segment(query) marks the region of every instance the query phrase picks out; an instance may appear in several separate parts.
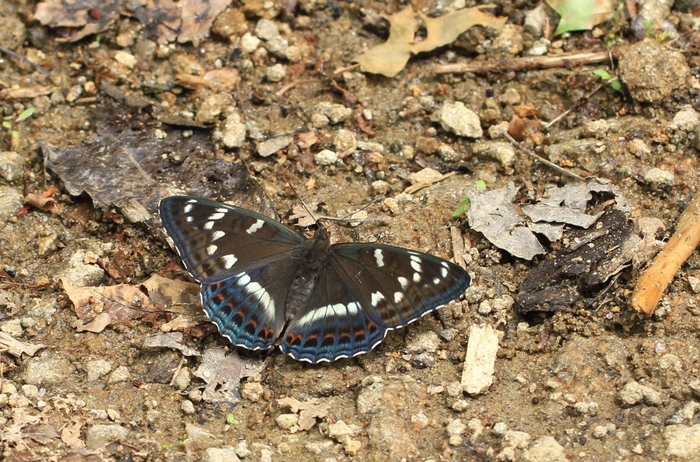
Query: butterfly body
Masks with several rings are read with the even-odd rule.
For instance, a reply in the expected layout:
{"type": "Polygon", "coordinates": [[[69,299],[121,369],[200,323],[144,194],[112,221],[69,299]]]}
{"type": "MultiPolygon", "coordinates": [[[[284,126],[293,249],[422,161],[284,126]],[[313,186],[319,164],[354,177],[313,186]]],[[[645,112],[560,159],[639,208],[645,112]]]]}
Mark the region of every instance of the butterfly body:
{"type": "Polygon", "coordinates": [[[447,261],[431,255],[388,245],[353,243],[331,244],[326,229],[321,226],[313,237],[308,238],[272,219],[248,210],[216,202],[183,196],[162,199],[159,209],[163,224],[189,272],[201,285],[200,293],[204,310],[218,328],[233,344],[254,350],[271,348],[279,337],[281,350],[295,359],[314,363],[350,357],[369,351],[382,341],[389,330],[400,328],[462,295],[470,285],[469,275],[461,268],[447,261]]]}

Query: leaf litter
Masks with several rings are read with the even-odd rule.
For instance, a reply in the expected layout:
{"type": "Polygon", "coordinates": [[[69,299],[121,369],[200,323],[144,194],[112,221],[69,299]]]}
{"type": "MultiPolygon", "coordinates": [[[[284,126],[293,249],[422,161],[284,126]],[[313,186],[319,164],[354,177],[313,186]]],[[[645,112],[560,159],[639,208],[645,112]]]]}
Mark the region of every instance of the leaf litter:
{"type": "Polygon", "coordinates": [[[547,2],[561,17],[554,34],[555,37],[569,31],[592,30],[595,26],[613,18],[615,11],[615,2],[612,0],[547,0],[547,2]]]}
{"type": "Polygon", "coordinates": [[[461,34],[473,26],[478,25],[500,29],[505,23],[508,18],[497,18],[480,10],[494,6],[492,5],[481,5],[476,7],[463,9],[435,18],[430,18],[418,12],[419,18],[423,20],[427,31],[426,39],[418,43],[414,41],[417,22],[416,15],[411,6],[388,18],[390,25],[389,37],[386,42],[376,46],[364,53],[355,57],[354,61],[360,64],[360,69],[364,72],[379,74],[389,77],[394,77],[404,68],[412,54],[431,51],[437,48],[450,44],[461,34]]]}
{"type": "Polygon", "coordinates": [[[292,397],[286,397],[277,400],[277,404],[282,407],[287,407],[295,414],[299,414],[299,419],[296,425],[290,428],[290,433],[309,430],[315,426],[317,418],[326,418],[330,409],[330,404],[324,403],[320,403],[318,399],[313,399],[304,403],[292,397]]]}

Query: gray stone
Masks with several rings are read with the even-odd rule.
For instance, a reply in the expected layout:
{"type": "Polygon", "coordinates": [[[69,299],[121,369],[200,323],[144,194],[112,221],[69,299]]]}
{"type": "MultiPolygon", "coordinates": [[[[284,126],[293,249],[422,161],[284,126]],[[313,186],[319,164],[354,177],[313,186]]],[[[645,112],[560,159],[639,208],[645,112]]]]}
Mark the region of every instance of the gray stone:
{"type": "Polygon", "coordinates": [[[25,164],[24,158],[19,154],[13,151],[4,151],[0,153],[0,177],[10,182],[20,179],[23,175],[25,164]]]}
{"type": "Polygon", "coordinates": [[[436,352],[440,345],[438,334],[432,331],[427,332],[424,332],[417,335],[413,338],[407,341],[406,346],[408,352],[414,354],[426,352],[432,353],[436,352]]]}
{"type": "Polygon", "coordinates": [[[676,129],[690,132],[696,129],[700,124],[700,116],[691,106],[686,106],[677,113],[674,117],[672,122],[671,127],[676,129]]]}
{"type": "Polygon", "coordinates": [[[264,391],[262,385],[258,382],[244,382],[240,387],[241,396],[245,399],[254,402],[258,402],[262,399],[264,391]]]}
{"type": "Polygon", "coordinates": [[[568,461],[564,448],[551,436],[545,436],[535,441],[531,447],[523,452],[522,456],[522,460],[526,462],[563,462],[568,461]]]}
{"type": "Polygon", "coordinates": [[[657,405],[661,404],[662,400],[660,393],[647,386],[642,385],[631,379],[623,388],[619,393],[618,396],[622,403],[628,406],[632,406],[643,402],[652,405],[657,405]]]}
{"type": "Polygon", "coordinates": [[[516,153],[514,148],[510,143],[498,141],[489,141],[475,144],[472,148],[473,153],[482,156],[492,159],[500,163],[503,168],[511,168],[514,166],[516,158],[516,153]]]}
{"type": "Polygon", "coordinates": [[[273,55],[279,58],[285,59],[289,45],[287,39],[279,35],[272,38],[266,43],[265,48],[273,55]]]}
{"type": "Polygon", "coordinates": [[[333,151],[326,149],[316,154],[314,157],[316,164],[323,166],[334,165],[338,160],[338,155],[333,151]]]}
{"type": "Polygon", "coordinates": [[[255,28],[255,35],[259,38],[268,41],[275,37],[280,35],[279,26],[275,22],[265,18],[259,20],[255,28]]]}
{"type": "Polygon", "coordinates": [[[634,99],[642,102],[661,103],[667,100],[675,90],[685,85],[690,74],[690,70],[682,53],[663,46],[649,37],[637,43],[632,45],[619,62],[620,76],[634,99]]]}
{"type": "Polygon", "coordinates": [[[681,460],[691,461],[700,459],[700,423],[692,426],[680,425],[671,425],[667,427],[664,432],[664,439],[666,442],[666,447],[665,454],[670,457],[675,457],[681,460]]]}
{"type": "Polygon", "coordinates": [[[245,141],[247,130],[246,124],[242,120],[240,115],[238,112],[234,112],[228,115],[220,131],[220,138],[225,147],[232,148],[238,148],[242,146],[245,141]]]}
{"type": "Polygon", "coordinates": [[[83,250],[77,250],[70,258],[67,267],[62,275],[68,279],[72,284],[79,287],[96,286],[104,279],[105,273],[102,268],[95,264],[88,264],[84,262],[87,253],[83,250]]]}
{"type": "Polygon", "coordinates": [[[645,182],[651,186],[655,190],[661,189],[673,186],[675,183],[675,177],[674,173],[655,167],[645,172],[643,178],[645,182]]]}
{"type": "Polygon", "coordinates": [[[269,139],[258,144],[257,149],[258,154],[262,157],[267,157],[287,147],[294,141],[294,137],[290,135],[286,135],[269,139]]]}
{"type": "Polygon", "coordinates": [[[86,363],[86,369],[88,381],[92,382],[109,373],[112,369],[112,365],[109,361],[101,359],[93,360],[86,363]]]}
{"type": "Polygon", "coordinates": [[[125,366],[120,366],[112,372],[108,380],[110,384],[122,382],[130,380],[131,376],[129,369],[125,366]]]}
{"type": "Polygon", "coordinates": [[[463,423],[461,419],[454,419],[447,425],[446,429],[448,436],[448,443],[452,446],[458,446],[462,444],[463,440],[462,435],[467,428],[467,426],[463,423]]]}
{"type": "Polygon", "coordinates": [[[13,188],[6,186],[0,186],[0,222],[5,222],[23,207],[23,198],[21,194],[13,188]]]}
{"type": "Polygon", "coordinates": [[[507,430],[503,432],[503,437],[507,444],[513,447],[521,449],[527,448],[529,446],[531,439],[531,435],[525,432],[511,430],[507,430]]]}
{"type": "Polygon", "coordinates": [[[180,408],[184,415],[193,415],[197,412],[196,411],[195,407],[192,401],[186,399],[181,402],[180,408]]]}
{"type": "Polygon", "coordinates": [[[340,157],[344,157],[356,151],[358,146],[358,142],[357,135],[352,131],[345,129],[340,129],[336,134],[333,139],[333,145],[340,157]]]}
{"type": "Polygon", "coordinates": [[[241,462],[238,456],[233,450],[225,448],[207,448],[202,458],[202,462],[241,462]]]}
{"type": "Polygon", "coordinates": [[[130,433],[126,428],[116,424],[102,424],[98,425],[94,425],[87,430],[86,439],[86,447],[91,450],[96,450],[102,448],[111,442],[125,441],[129,439],[130,433]]]}
{"type": "Polygon", "coordinates": [[[432,120],[439,123],[445,131],[451,132],[459,136],[474,138],[480,138],[483,134],[478,115],[464,105],[464,103],[458,101],[453,103],[446,103],[432,115],[432,120]]]}
{"type": "Polygon", "coordinates": [[[275,64],[275,65],[268,67],[266,72],[266,76],[267,80],[274,83],[282,81],[286,76],[286,67],[282,64],[275,64]]]}
{"type": "Polygon", "coordinates": [[[278,426],[284,430],[288,430],[292,427],[298,423],[299,416],[296,414],[287,413],[289,414],[281,414],[277,416],[275,420],[278,426]]]}
{"type": "Polygon", "coordinates": [[[261,40],[249,33],[245,33],[241,38],[240,43],[241,49],[246,53],[252,53],[260,46],[261,40]]]}
{"type": "Polygon", "coordinates": [[[47,356],[34,358],[30,358],[24,373],[24,383],[41,386],[51,385],[60,383],[66,380],[68,376],[74,372],[74,368],[68,360],[56,354],[52,354],[47,356]]]}
{"type": "Polygon", "coordinates": [[[343,122],[349,118],[352,114],[352,109],[346,107],[341,104],[337,104],[325,102],[321,102],[315,107],[314,112],[326,116],[329,120],[329,124],[337,124],[343,122]]]}

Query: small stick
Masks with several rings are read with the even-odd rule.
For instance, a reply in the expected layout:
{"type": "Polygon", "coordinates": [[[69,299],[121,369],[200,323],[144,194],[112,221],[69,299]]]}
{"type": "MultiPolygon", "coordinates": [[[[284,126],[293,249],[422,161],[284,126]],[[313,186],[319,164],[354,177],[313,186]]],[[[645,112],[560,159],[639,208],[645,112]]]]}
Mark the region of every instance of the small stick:
{"type": "Polygon", "coordinates": [[[487,61],[473,61],[466,63],[455,63],[438,66],[433,69],[433,73],[437,74],[460,73],[472,72],[477,73],[503,72],[564,67],[574,67],[591,64],[603,63],[609,60],[611,54],[616,59],[624,54],[623,48],[619,47],[610,51],[582,52],[563,53],[556,55],[521,57],[487,61]]]}
{"type": "Polygon", "coordinates": [[[654,261],[644,272],[638,280],[629,303],[634,309],[649,316],[653,314],[664,292],[682,265],[693,252],[700,242],[700,191],[698,191],[680,217],[676,230],[654,261]]]}
{"type": "Polygon", "coordinates": [[[5,47],[0,46],[0,52],[2,52],[13,58],[30,66],[36,70],[44,75],[48,76],[52,75],[48,71],[39,65],[31,61],[25,57],[14,52],[5,47]]]}
{"type": "Polygon", "coordinates": [[[559,166],[527,149],[519,143],[513,138],[503,129],[502,133],[505,138],[514,146],[530,156],[536,160],[546,165],[560,173],[566,175],[570,176],[580,181],[586,181],[584,178],[574,173],[559,166]]]}

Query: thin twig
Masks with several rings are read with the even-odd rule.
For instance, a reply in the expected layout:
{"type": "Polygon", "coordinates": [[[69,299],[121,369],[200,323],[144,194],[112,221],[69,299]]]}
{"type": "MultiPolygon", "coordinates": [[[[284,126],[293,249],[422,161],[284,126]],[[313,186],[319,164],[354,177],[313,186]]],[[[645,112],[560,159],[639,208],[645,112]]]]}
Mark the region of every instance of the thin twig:
{"type": "Polygon", "coordinates": [[[550,161],[545,159],[524,147],[514,139],[503,129],[502,133],[505,138],[514,146],[530,156],[534,159],[546,165],[560,173],[566,175],[570,176],[580,181],[585,182],[586,180],[582,177],[553,163],[550,161]]]}
{"type": "Polygon", "coordinates": [[[283,95],[289,90],[299,85],[315,82],[319,82],[319,80],[314,78],[310,79],[304,79],[293,82],[284,86],[274,94],[278,97],[279,97],[283,95]]]}
{"type": "Polygon", "coordinates": [[[579,99],[568,109],[552,120],[548,123],[543,125],[543,128],[547,129],[562,119],[568,114],[580,105],[582,102],[587,100],[604,86],[610,83],[613,80],[609,80],[600,84],[594,89],[589,93],[583,97],[579,99]]]}
{"type": "Polygon", "coordinates": [[[521,57],[487,61],[473,61],[466,63],[457,63],[438,66],[434,68],[433,73],[437,74],[460,73],[472,72],[477,73],[501,72],[566,67],[573,67],[591,64],[603,63],[609,60],[611,53],[614,58],[618,58],[624,54],[624,47],[619,47],[609,51],[581,52],[564,53],[556,55],[536,56],[521,57]]]}
{"type": "Polygon", "coordinates": [[[0,51],[15,59],[24,63],[32,67],[37,71],[43,74],[43,75],[50,76],[50,74],[47,70],[35,63],[34,63],[25,57],[14,52],[6,48],[7,47],[0,46],[0,51]]]}

